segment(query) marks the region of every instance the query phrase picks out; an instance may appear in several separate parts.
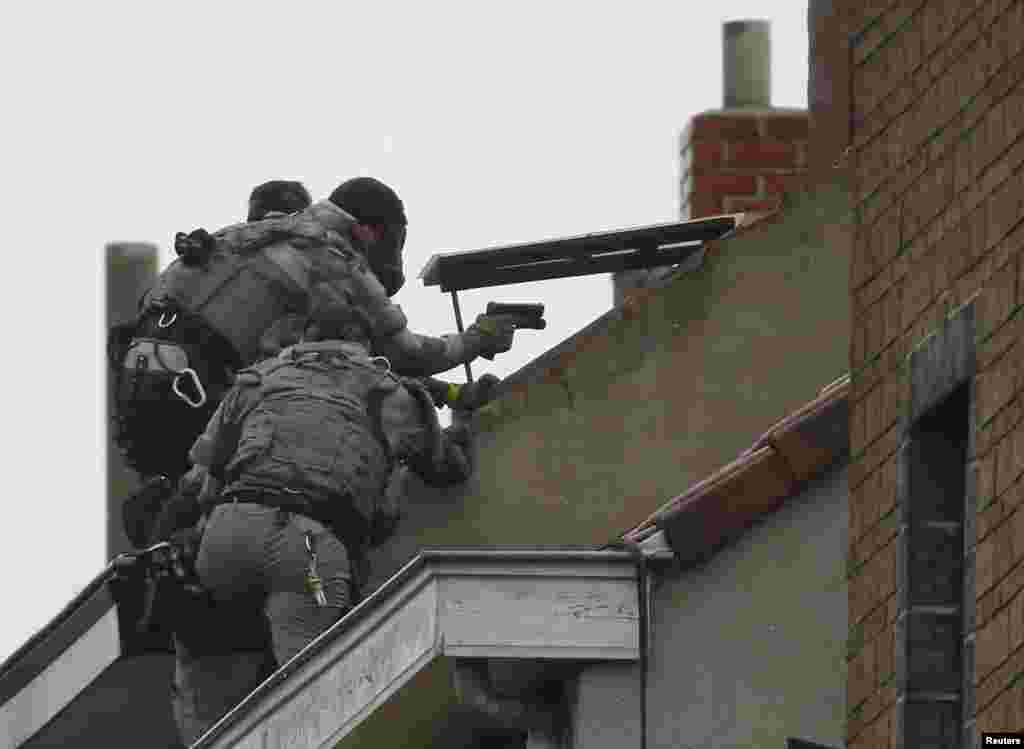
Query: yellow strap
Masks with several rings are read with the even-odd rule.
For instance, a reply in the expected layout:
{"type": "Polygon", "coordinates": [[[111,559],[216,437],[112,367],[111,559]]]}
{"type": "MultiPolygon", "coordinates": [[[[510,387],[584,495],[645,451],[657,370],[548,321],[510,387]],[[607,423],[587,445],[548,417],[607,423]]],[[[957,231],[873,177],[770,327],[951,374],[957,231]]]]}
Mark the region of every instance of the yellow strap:
{"type": "Polygon", "coordinates": [[[461,390],[461,385],[454,383],[449,383],[447,389],[447,402],[451,404],[455,403],[461,390]]]}

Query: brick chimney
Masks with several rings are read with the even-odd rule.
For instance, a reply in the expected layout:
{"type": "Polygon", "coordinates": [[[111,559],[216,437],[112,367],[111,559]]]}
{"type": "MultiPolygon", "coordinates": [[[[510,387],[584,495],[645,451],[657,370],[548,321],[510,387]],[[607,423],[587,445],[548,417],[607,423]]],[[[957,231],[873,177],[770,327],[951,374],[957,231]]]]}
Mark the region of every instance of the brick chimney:
{"type": "Polygon", "coordinates": [[[738,20],[724,23],[723,31],[724,104],[722,109],[704,112],[694,117],[681,135],[681,218],[696,218],[723,213],[772,210],[778,206],[781,194],[798,185],[806,171],[809,130],[809,113],[802,109],[776,108],[771,106],[771,85],[770,22],[762,20],[738,20]]]}
{"type": "MultiPolygon", "coordinates": [[[[694,117],[681,136],[681,185],[680,218],[688,219],[725,213],[772,210],[778,206],[782,194],[802,181],[806,173],[809,131],[809,114],[805,109],[776,108],[771,106],[770,22],[762,20],[738,20],[723,25],[723,108],[702,113],[694,117]]],[[[671,275],[700,265],[702,258],[698,257],[685,266],[621,272],[613,275],[613,302],[618,307],[630,291],[654,285],[671,275]]]]}

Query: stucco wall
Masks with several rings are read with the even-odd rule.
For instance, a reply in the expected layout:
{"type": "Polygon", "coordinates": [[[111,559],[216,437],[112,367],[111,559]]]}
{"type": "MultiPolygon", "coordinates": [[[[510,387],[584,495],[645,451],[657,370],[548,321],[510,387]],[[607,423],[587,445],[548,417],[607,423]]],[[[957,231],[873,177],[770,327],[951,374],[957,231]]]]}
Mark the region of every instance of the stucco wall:
{"type": "Polygon", "coordinates": [[[847,477],[845,468],[834,470],[700,567],[660,577],[653,594],[652,649],[648,682],[648,747],[728,748],[735,747],[783,747],[787,737],[810,739],[831,746],[841,746],[844,738],[847,616],[846,552],[847,546],[847,477]]]}
{"type": "Polygon", "coordinates": [[[646,517],[659,506],[732,459],[773,422],[799,406],[847,369],[849,319],[846,190],[835,182],[811,195],[795,193],[785,215],[709,248],[703,269],[681,276],[640,305],[618,309],[509,379],[512,385],[491,414],[480,417],[478,474],[462,489],[446,492],[427,490],[412,479],[405,520],[396,537],[374,554],[374,583],[380,583],[425,546],[602,544],[646,517]]]}

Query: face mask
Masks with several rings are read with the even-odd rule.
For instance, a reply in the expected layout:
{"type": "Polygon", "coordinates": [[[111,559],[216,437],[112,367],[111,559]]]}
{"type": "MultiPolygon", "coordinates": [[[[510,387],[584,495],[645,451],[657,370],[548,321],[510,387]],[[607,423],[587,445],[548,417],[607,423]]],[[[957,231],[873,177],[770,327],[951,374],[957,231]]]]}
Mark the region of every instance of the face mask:
{"type": "Polygon", "coordinates": [[[388,296],[392,296],[401,289],[405,281],[403,270],[402,254],[407,234],[406,225],[388,225],[382,238],[373,244],[368,253],[369,257],[369,265],[386,290],[388,296]]]}

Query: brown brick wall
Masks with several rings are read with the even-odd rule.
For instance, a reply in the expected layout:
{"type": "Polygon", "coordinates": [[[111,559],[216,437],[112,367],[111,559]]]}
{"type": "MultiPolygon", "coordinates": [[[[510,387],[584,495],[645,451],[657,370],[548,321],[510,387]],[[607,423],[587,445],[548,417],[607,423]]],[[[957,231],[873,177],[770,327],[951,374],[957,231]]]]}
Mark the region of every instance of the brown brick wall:
{"type": "Polygon", "coordinates": [[[779,205],[782,194],[798,185],[806,172],[809,130],[809,113],[799,110],[765,110],[755,112],[726,110],[695,116],[681,137],[682,174],[681,217],[692,218],[731,212],[775,210],[779,205]]]}
{"type": "Polygon", "coordinates": [[[809,59],[808,90],[808,104],[811,120],[811,130],[808,148],[808,163],[809,175],[811,183],[830,182],[845,173],[844,152],[850,144],[850,55],[844,18],[836,0],[808,0],[809,59]]]}
{"type": "Polygon", "coordinates": [[[887,625],[897,578],[893,550],[898,421],[910,396],[904,366],[907,355],[957,307],[974,299],[977,317],[976,434],[972,468],[978,480],[976,537],[966,539],[976,552],[977,608],[974,681],[978,730],[1024,730],[1024,428],[1024,344],[1020,334],[1024,319],[1024,261],[1024,0],[844,0],[836,4],[835,23],[850,28],[852,141],[850,160],[857,219],[851,270],[853,320],[850,354],[853,383],[851,394],[850,617],[852,649],[849,674],[848,747],[882,747],[894,740],[891,685],[887,684],[894,645],[887,625]]]}

